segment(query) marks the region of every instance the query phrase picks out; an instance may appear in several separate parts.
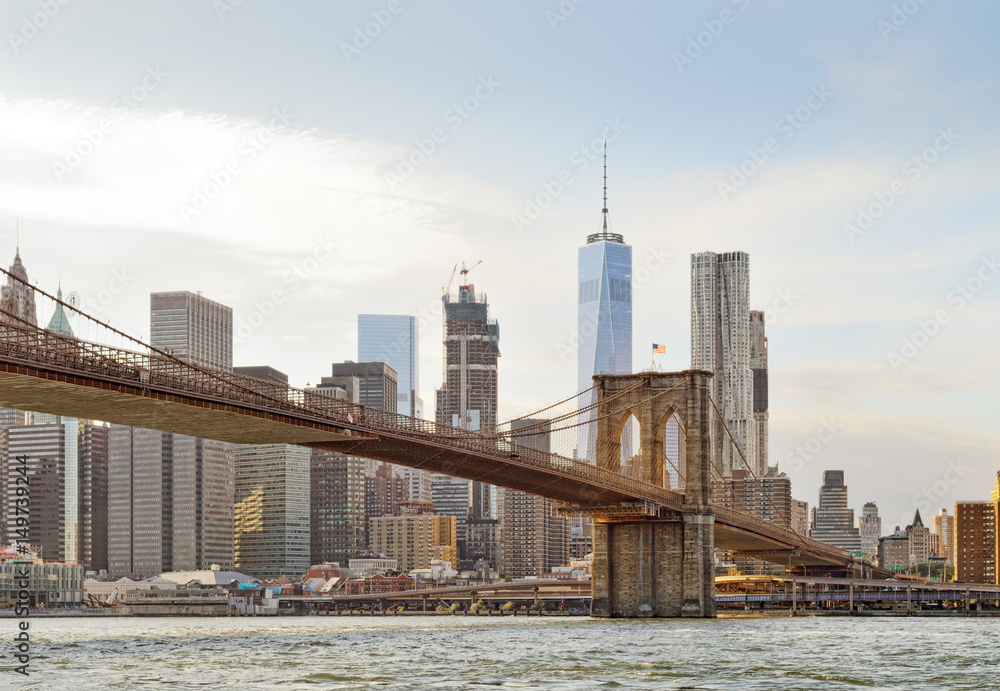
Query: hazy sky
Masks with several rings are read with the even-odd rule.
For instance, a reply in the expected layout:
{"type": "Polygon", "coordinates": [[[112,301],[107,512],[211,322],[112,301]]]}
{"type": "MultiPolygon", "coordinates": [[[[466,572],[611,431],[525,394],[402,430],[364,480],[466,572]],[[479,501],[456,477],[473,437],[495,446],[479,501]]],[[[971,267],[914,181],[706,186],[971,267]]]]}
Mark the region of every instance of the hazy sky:
{"type": "Polygon", "coordinates": [[[707,2],[320,2],[260,0],[5,0],[0,8],[0,261],[10,263],[19,213],[21,253],[32,281],[77,292],[83,305],[133,333],[147,336],[149,292],[192,289],[234,308],[237,322],[236,364],[270,364],[301,386],[329,373],[330,362],[356,358],[357,313],[421,314],[421,392],[430,413],[441,376],[440,293],[455,263],[483,261],[470,275],[501,323],[500,417],[523,414],[575,391],[576,250],[599,225],[601,205],[600,139],[608,136],[611,224],[634,248],[634,362],[645,365],[653,342],[666,343],[665,370],[689,367],[689,259],[691,252],[745,250],[751,255],[751,302],[769,313],[771,460],[792,476],[795,495],[814,504],[823,469],[844,468],[855,509],[869,499],[880,503],[886,531],[920,507],[926,515],[961,498],[985,498],[1000,464],[997,442],[1000,256],[997,3],[864,0],[829,3],[748,0],[707,2]]]}

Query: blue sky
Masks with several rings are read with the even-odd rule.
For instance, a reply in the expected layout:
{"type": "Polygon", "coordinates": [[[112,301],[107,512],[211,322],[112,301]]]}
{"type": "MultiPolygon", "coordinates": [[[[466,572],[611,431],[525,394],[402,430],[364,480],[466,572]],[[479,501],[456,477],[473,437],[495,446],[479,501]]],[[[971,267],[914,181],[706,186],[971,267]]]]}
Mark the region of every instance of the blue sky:
{"type": "Polygon", "coordinates": [[[635,268],[651,267],[634,292],[634,362],[646,363],[651,342],[667,343],[664,369],[689,366],[689,262],[691,252],[744,250],[750,253],[754,307],[770,310],[771,459],[792,475],[796,496],[814,503],[823,468],[845,468],[854,507],[875,499],[889,528],[907,515],[986,495],[1000,464],[996,434],[999,282],[990,262],[997,253],[998,51],[995,34],[1000,8],[988,2],[580,2],[351,2],[8,0],[0,9],[0,252],[13,256],[15,215],[21,215],[21,252],[33,280],[51,288],[58,281],[113,322],[139,335],[148,333],[148,292],[190,288],[235,308],[237,322],[254,323],[236,346],[237,364],[272,364],[301,386],[328,373],[329,362],[355,358],[357,313],[413,313],[421,319],[421,394],[429,403],[440,380],[440,290],[456,262],[485,260],[471,275],[502,325],[501,416],[516,416],[573,393],[576,249],[600,222],[601,167],[580,151],[609,136],[609,202],[613,227],[633,245],[635,268]],[[801,452],[830,419],[839,431],[807,460],[801,452]],[[524,224],[532,200],[546,207],[524,224]],[[878,215],[867,228],[861,209],[878,215]],[[908,357],[904,338],[920,344],[908,357]]]}

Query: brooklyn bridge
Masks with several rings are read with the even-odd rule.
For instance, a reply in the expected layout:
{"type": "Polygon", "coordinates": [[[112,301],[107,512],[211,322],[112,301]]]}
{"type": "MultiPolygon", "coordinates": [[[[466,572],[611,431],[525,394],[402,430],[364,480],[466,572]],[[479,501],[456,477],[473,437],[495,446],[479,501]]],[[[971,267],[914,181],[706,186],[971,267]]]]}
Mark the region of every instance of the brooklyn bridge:
{"type": "Polygon", "coordinates": [[[595,464],[533,448],[530,428],[515,430],[511,424],[472,431],[359,405],[321,393],[193,365],[108,326],[43,291],[38,292],[130,342],[131,348],[109,346],[54,333],[11,317],[0,323],[0,405],[10,407],[134,426],[242,444],[289,444],[331,450],[528,492],[557,500],[563,513],[590,516],[595,520],[592,615],[604,617],[712,617],[716,614],[714,564],[716,548],[778,564],[800,575],[887,577],[887,572],[853,559],[846,551],[796,533],[785,525],[766,521],[739,507],[735,497],[725,507],[712,500],[724,485],[716,461],[724,444],[734,443],[709,395],[711,373],[698,370],[595,376],[596,402],[589,406],[597,437],[595,464]],[[684,489],[671,488],[664,461],[665,427],[670,418],[680,421],[686,462],[679,470],[684,489]],[[633,416],[639,425],[637,462],[624,474],[620,463],[623,428],[633,416]]]}

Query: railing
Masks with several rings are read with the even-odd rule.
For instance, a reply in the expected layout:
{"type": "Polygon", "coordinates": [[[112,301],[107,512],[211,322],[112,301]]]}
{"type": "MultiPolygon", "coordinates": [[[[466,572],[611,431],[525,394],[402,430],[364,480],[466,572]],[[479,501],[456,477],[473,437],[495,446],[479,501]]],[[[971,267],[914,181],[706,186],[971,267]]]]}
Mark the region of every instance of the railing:
{"type": "MultiPolygon", "coordinates": [[[[425,441],[548,470],[636,498],[668,507],[678,507],[683,495],[584,462],[539,450],[516,442],[502,435],[493,436],[355,404],[323,394],[220,370],[210,370],[161,355],[150,355],[75,339],[44,330],[0,322],[0,354],[13,361],[52,368],[70,374],[84,374],[168,394],[187,394],[229,405],[235,404],[269,413],[279,413],[354,430],[425,441]]],[[[782,538],[790,544],[805,544],[816,550],[836,548],[809,539],[790,530],[745,513],[716,506],[716,515],[728,524],[745,527],[782,538]]]]}
{"type": "Polygon", "coordinates": [[[355,430],[426,441],[552,471],[640,499],[675,507],[681,499],[677,493],[580,461],[545,452],[498,435],[493,436],[359,405],[323,394],[220,370],[211,370],[160,355],[151,355],[79,340],[39,329],[0,323],[0,352],[11,360],[54,368],[73,375],[83,374],[170,394],[187,394],[229,405],[235,404],[269,413],[280,413],[355,430]]]}

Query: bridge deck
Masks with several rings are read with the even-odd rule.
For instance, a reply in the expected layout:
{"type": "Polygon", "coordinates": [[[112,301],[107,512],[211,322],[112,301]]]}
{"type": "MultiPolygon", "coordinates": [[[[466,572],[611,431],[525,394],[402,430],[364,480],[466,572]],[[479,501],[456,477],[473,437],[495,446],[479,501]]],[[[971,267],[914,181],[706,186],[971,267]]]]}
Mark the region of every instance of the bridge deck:
{"type": "MultiPolygon", "coordinates": [[[[47,332],[1,324],[0,329],[0,405],[247,444],[287,443],[348,453],[524,491],[581,507],[633,504],[658,507],[670,513],[681,510],[684,498],[681,494],[585,463],[545,452],[506,439],[364,407],[320,394],[226,372],[205,370],[174,359],[143,354],[62,337],[47,332]]],[[[716,547],[749,553],[770,561],[797,566],[841,566],[851,561],[845,552],[741,512],[716,508],[716,547]]]]}

